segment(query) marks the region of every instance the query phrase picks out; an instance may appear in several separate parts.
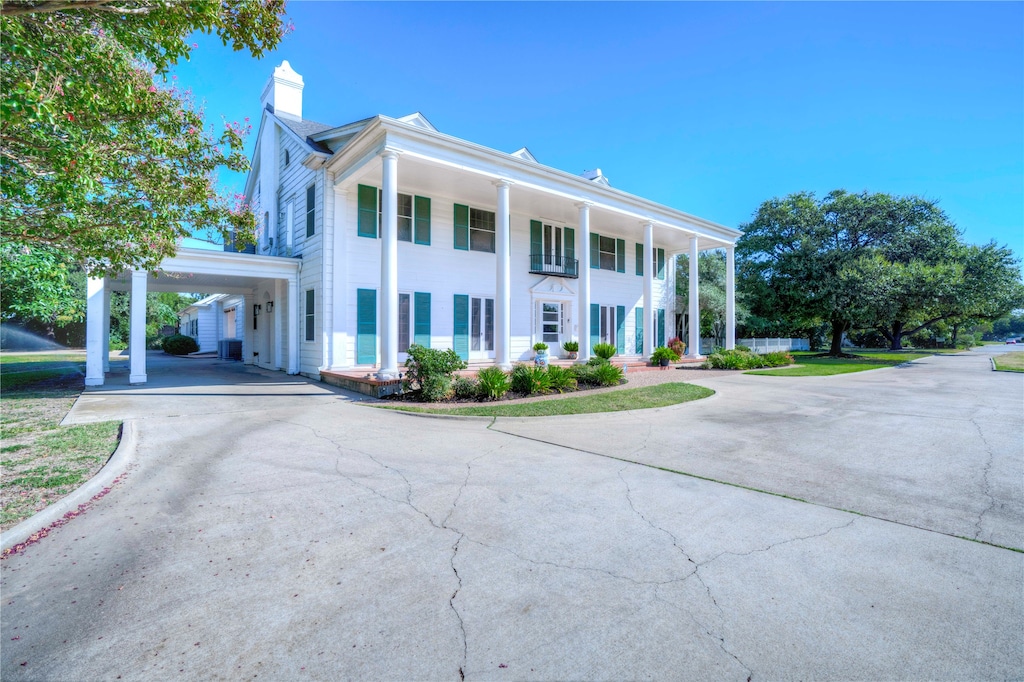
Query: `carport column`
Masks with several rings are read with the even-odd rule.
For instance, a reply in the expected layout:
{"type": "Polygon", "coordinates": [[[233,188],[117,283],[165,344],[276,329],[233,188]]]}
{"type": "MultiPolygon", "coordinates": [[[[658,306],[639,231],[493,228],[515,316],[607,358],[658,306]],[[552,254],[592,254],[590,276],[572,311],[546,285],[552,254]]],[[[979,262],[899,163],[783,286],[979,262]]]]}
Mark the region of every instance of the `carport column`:
{"type": "Polygon", "coordinates": [[[591,358],[590,331],[590,237],[589,210],[591,203],[586,202],[576,203],[579,210],[580,253],[579,276],[578,312],[578,363],[585,363],[591,358]]]}
{"type": "MultiPolygon", "coordinates": [[[[290,375],[299,374],[299,336],[298,332],[299,324],[299,274],[290,275],[287,284],[287,299],[288,305],[287,328],[288,351],[286,372],[290,375]]],[[[275,302],[275,312],[279,305],[275,302]]]]}
{"type": "Polygon", "coordinates": [[[497,261],[496,284],[495,355],[497,365],[503,369],[511,369],[510,352],[510,237],[509,190],[511,182],[504,180],[499,180],[494,183],[497,188],[497,214],[496,255],[497,261]]]}
{"type": "Polygon", "coordinates": [[[103,343],[103,316],[105,289],[105,280],[101,277],[90,277],[87,281],[87,297],[86,348],[87,352],[85,386],[102,386],[104,382],[103,343]]]}
{"type": "Polygon", "coordinates": [[[131,273],[130,313],[130,339],[129,343],[130,365],[129,384],[139,384],[147,382],[146,365],[146,323],[147,271],[134,269],[131,273]]]}
{"type": "Polygon", "coordinates": [[[657,318],[654,303],[653,287],[656,263],[654,261],[653,224],[650,220],[644,224],[643,267],[643,342],[642,351],[644,357],[649,358],[653,352],[657,331],[657,318]]]}
{"type": "Polygon", "coordinates": [[[254,336],[253,331],[254,310],[255,298],[253,294],[245,294],[243,297],[243,310],[241,316],[242,330],[243,328],[242,339],[243,342],[242,355],[243,364],[250,365],[254,364],[253,349],[254,336]]]}
{"type": "Polygon", "coordinates": [[[381,368],[377,374],[379,379],[397,378],[398,372],[398,298],[397,235],[397,166],[398,154],[395,150],[385,149],[382,153],[382,231],[381,254],[381,300],[380,304],[381,334],[381,368]]]}
{"type": "Polygon", "coordinates": [[[734,246],[730,245],[726,247],[726,332],[725,343],[726,349],[731,350],[735,348],[736,336],[735,301],[735,265],[734,246]]]}
{"type": "Polygon", "coordinates": [[[102,347],[103,369],[104,373],[109,372],[110,368],[109,359],[110,319],[111,292],[110,288],[104,287],[103,292],[103,330],[102,334],[103,338],[102,347]]]}
{"type": "MultiPolygon", "coordinates": [[[[284,312],[282,309],[282,305],[284,297],[284,288],[286,283],[280,279],[274,279],[274,340],[273,366],[277,370],[281,370],[284,366],[284,351],[283,347],[284,331],[284,312]]],[[[289,289],[289,297],[291,293],[289,289]]]]}
{"type": "Polygon", "coordinates": [[[694,359],[701,359],[700,349],[699,287],[698,282],[698,240],[697,235],[693,234],[690,239],[689,260],[689,333],[687,353],[687,357],[694,359]]]}

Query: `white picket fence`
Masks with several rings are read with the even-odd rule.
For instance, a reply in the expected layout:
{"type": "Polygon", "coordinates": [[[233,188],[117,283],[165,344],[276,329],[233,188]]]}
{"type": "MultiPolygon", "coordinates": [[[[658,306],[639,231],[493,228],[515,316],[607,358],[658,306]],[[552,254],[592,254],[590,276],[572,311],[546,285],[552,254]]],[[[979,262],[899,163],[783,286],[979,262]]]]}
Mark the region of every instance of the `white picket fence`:
{"type": "Polygon", "coordinates": [[[752,338],[750,339],[741,339],[737,340],[737,344],[746,346],[756,353],[761,353],[781,351],[803,351],[810,350],[809,339],[793,338],[752,338]]]}

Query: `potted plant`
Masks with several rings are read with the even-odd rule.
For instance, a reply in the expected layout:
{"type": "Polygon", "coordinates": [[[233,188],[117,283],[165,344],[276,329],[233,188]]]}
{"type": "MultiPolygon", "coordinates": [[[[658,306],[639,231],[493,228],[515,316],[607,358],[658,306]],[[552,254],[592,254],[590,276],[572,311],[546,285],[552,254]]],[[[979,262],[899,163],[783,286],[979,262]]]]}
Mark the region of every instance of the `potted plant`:
{"type": "Polygon", "coordinates": [[[535,364],[547,366],[548,362],[548,352],[549,346],[543,342],[534,343],[533,349],[536,353],[535,360],[535,364]]]}
{"type": "Polygon", "coordinates": [[[578,356],[579,345],[577,341],[573,340],[568,340],[570,341],[565,341],[562,345],[562,349],[566,352],[569,359],[576,359],[578,356]]]}
{"type": "Polygon", "coordinates": [[[666,346],[673,351],[677,355],[677,359],[685,355],[686,349],[685,343],[678,337],[673,337],[667,342],[666,346]]]}
{"type": "Polygon", "coordinates": [[[662,367],[666,367],[672,362],[678,361],[679,357],[677,353],[670,348],[663,346],[658,346],[652,353],[650,357],[650,361],[652,365],[658,365],[662,367]]]}

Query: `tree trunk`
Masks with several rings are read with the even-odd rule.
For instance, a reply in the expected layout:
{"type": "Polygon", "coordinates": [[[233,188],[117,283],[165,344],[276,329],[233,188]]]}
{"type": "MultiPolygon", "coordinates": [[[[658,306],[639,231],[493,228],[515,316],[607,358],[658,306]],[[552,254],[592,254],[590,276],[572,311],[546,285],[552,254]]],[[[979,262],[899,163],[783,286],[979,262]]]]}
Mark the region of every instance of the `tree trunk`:
{"type": "Polygon", "coordinates": [[[952,331],[951,344],[953,348],[957,348],[957,343],[958,335],[960,324],[955,322],[952,326],[952,331]]]}
{"type": "Polygon", "coordinates": [[[831,326],[831,347],[829,353],[829,355],[837,357],[842,355],[842,337],[847,328],[847,324],[844,320],[840,322],[832,321],[831,326]]]}
{"type": "Polygon", "coordinates": [[[893,322],[891,328],[891,343],[890,350],[894,351],[898,351],[902,350],[903,322],[893,322]]]}

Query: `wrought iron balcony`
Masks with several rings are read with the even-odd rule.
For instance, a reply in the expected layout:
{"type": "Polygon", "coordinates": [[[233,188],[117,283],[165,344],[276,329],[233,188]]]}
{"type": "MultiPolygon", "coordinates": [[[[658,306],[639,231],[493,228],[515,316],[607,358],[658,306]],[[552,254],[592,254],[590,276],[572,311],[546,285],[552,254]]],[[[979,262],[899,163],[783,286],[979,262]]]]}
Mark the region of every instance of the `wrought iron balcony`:
{"type": "Polygon", "coordinates": [[[547,254],[537,254],[531,253],[530,259],[531,263],[530,270],[531,273],[573,278],[578,278],[578,260],[574,258],[569,258],[547,254]]]}

